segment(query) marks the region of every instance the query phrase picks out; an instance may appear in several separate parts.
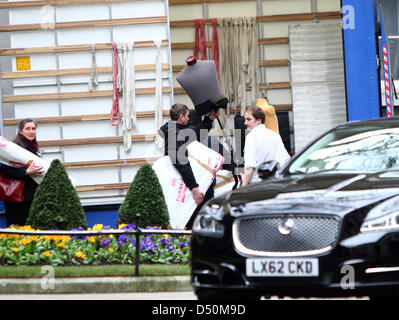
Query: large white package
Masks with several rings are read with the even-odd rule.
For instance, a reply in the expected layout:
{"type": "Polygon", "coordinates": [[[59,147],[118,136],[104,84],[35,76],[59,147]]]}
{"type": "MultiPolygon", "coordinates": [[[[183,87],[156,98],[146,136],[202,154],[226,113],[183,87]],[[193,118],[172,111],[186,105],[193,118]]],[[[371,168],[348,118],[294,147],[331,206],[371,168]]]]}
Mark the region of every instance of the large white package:
{"type": "MultiPolygon", "coordinates": [[[[235,181],[232,172],[227,170],[220,170],[216,175],[216,184],[213,189],[214,189],[214,197],[217,197],[222,195],[227,192],[232,191],[233,188],[235,184],[235,181]]],[[[239,186],[238,184],[237,189],[239,186]]]]}
{"type": "Polygon", "coordinates": [[[39,157],[18,145],[1,136],[0,137],[0,162],[6,165],[13,167],[28,167],[32,160],[35,167],[42,167],[43,171],[43,176],[31,176],[38,184],[42,181],[44,175],[47,171],[50,165],[49,162],[39,157]]]}
{"type": "MultiPolygon", "coordinates": [[[[162,188],[168,208],[170,223],[171,227],[175,229],[183,229],[189,220],[197,206],[193,198],[192,193],[185,184],[180,174],[173,165],[169,156],[164,156],[156,161],[152,166],[158,178],[162,188]]],[[[212,182],[215,177],[216,172],[221,168],[224,160],[223,156],[195,140],[187,146],[188,154],[188,159],[199,188],[202,192],[206,193],[212,182]]]]}

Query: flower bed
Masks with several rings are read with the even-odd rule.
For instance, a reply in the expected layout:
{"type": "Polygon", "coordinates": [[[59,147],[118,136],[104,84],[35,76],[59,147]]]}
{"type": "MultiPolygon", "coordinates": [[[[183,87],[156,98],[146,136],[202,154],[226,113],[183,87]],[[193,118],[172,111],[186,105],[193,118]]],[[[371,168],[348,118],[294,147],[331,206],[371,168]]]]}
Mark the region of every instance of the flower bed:
{"type": "MultiPolygon", "coordinates": [[[[135,264],[136,241],[134,236],[126,235],[72,236],[43,236],[8,234],[0,234],[0,265],[36,265],[40,264],[61,265],[90,265],[113,264],[135,264]]],[[[190,256],[189,242],[191,237],[187,235],[174,235],[165,234],[161,235],[149,235],[140,237],[140,248],[139,263],[188,263],[190,256]]],[[[114,230],[102,225],[96,225],[87,230],[99,231],[104,230],[114,230]]],[[[118,230],[135,229],[135,225],[119,225],[118,230]]],[[[17,228],[9,228],[13,230],[34,230],[29,225],[17,228]]],[[[160,229],[156,227],[147,227],[147,229],[160,229]]]]}

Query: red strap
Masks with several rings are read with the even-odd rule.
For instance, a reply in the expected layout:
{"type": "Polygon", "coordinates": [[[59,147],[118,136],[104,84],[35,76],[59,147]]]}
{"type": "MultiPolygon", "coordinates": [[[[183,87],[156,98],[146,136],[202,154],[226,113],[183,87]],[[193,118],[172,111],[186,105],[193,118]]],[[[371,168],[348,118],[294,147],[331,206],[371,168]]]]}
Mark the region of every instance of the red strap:
{"type": "Polygon", "coordinates": [[[205,27],[205,23],[204,19],[201,19],[200,22],[200,31],[201,31],[199,47],[200,52],[202,52],[202,56],[201,60],[207,60],[206,40],[205,27]]]}
{"type": "Polygon", "coordinates": [[[218,35],[217,30],[218,22],[216,18],[212,18],[214,19],[211,19],[213,29],[212,38],[212,46],[211,48],[212,58],[215,62],[218,75],[220,78],[219,63],[219,52],[218,39],[218,35]]]}
{"type": "Polygon", "coordinates": [[[194,51],[194,55],[197,60],[198,60],[199,42],[199,19],[196,19],[195,22],[195,34],[194,51]]]}
{"type": "Polygon", "coordinates": [[[194,53],[195,58],[196,56],[197,61],[198,59],[203,60],[207,60],[206,43],[205,24],[205,20],[203,19],[196,19],[195,22],[195,32],[194,53]],[[200,52],[201,53],[201,57],[199,57],[200,52]]]}
{"type": "Polygon", "coordinates": [[[117,54],[117,50],[116,43],[112,41],[113,55],[113,102],[110,117],[111,124],[114,126],[118,126],[120,122],[120,118],[119,99],[119,94],[117,86],[118,65],[117,54]],[[117,119],[117,121],[115,124],[114,119],[116,115],[117,119]]]}

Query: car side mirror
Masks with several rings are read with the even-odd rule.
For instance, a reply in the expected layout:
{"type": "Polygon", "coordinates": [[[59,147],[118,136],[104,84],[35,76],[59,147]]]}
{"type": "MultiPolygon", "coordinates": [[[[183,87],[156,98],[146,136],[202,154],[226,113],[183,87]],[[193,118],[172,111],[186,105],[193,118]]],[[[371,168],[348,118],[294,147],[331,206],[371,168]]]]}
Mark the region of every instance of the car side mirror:
{"type": "Polygon", "coordinates": [[[268,178],[275,174],[275,173],[279,168],[279,164],[277,161],[273,160],[269,161],[268,161],[261,164],[258,169],[258,174],[261,179],[263,179],[263,180],[268,178]]]}

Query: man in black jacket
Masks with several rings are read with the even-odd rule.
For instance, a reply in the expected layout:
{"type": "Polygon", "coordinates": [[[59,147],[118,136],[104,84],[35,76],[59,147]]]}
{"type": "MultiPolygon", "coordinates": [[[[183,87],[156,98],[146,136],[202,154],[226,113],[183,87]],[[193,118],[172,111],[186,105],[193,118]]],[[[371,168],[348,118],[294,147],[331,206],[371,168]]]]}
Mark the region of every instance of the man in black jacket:
{"type": "MultiPolygon", "coordinates": [[[[160,135],[163,136],[165,144],[164,154],[170,156],[173,165],[177,169],[186,185],[192,192],[194,200],[197,205],[197,208],[193,214],[193,218],[202,203],[212,196],[210,192],[204,193],[199,189],[188,159],[187,145],[196,140],[201,141],[202,137],[206,138],[209,131],[212,127],[212,122],[218,115],[218,111],[211,111],[209,116],[205,116],[198,126],[189,124],[190,116],[189,108],[186,105],[177,103],[172,106],[170,110],[170,116],[171,120],[164,124],[159,131],[160,135]]],[[[188,222],[187,227],[191,227],[192,222],[188,222]]]]}

